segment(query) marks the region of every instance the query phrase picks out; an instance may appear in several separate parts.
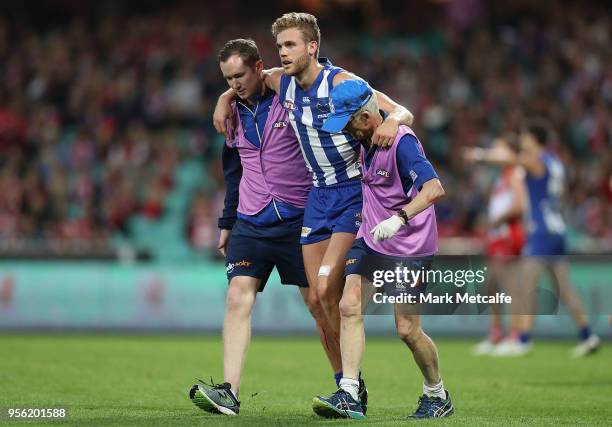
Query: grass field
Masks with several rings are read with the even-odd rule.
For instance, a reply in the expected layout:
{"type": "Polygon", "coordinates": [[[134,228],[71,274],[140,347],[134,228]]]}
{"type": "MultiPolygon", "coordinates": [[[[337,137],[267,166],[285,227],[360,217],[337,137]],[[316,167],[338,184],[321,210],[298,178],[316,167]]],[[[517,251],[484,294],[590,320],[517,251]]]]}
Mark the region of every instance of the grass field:
{"type": "MultiPolygon", "coordinates": [[[[222,347],[219,337],[181,337],[0,335],[0,407],[53,407],[66,407],[69,411],[68,425],[261,425],[344,424],[359,422],[342,420],[330,421],[315,417],[310,407],[313,394],[331,393],[335,389],[332,377],[318,342],[310,338],[255,338],[250,348],[241,393],[241,415],[233,418],[209,415],[194,407],[186,395],[196,376],[222,381],[222,347]]],[[[535,352],[523,359],[473,358],[469,353],[471,341],[438,340],[445,383],[452,394],[456,412],[451,418],[425,422],[443,425],[612,425],[612,353],[606,348],[588,360],[574,360],[567,358],[572,342],[536,343],[535,352]]],[[[414,409],[421,387],[421,379],[408,351],[397,339],[370,339],[367,344],[367,352],[363,369],[370,393],[370,407],[366,424],[397,425],[407,423],[405,416],[414,409]]],[[[14,425],[33,425],[19,420],[14,425]]]]}

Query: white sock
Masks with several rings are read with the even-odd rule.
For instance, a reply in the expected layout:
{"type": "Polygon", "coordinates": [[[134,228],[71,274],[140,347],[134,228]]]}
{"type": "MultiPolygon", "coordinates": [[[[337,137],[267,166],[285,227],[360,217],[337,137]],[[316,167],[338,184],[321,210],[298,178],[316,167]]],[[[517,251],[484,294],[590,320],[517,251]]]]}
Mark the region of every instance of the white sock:
{"type": "Polygon", "coordinates": [[[343,377],[340,381],[340,388],[345,391],[349,393],[354,400],[359,401],[358,395],[359,385],[359,381],[355,379],[343,377]]]}
{"type": "Polygon", "coordinates": [[[430,397],[438,397],[442,399],[446,399],[446,392],[444,388],[443,382],[440,378],[440,380],[438,384],[431,385],[427,385],[424,381],[423,386],[423,393],[426,395],[430,397]]]}

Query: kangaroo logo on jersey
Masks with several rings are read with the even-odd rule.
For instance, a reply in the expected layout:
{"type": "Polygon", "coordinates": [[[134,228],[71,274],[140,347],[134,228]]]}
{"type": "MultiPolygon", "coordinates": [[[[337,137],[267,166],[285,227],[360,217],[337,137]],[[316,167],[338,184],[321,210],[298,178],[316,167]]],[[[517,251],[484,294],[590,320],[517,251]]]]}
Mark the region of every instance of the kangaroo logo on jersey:
{"type": "Polygon", "coordinates": [[[278,121],[273,124],[273,128],[276,129],[282,128],[286,128],[288,125],[286,121],[278,121]]]}
{"type": "Polygon", "coordinates": [[[295,109],[295,105],[293,100],[291,100],[287,99],[286,101],[285,99],[284,105],[283,103],[284,108],[290,111],[294,111],[295,109]]]}
{"type": "Polygon", "coordinates": [[[388,178],[391,176],[390,172],[383,169],[378,169],[375,174],[383,177],[388,178]]]}
{"type": "Polygon", "coordinates": [[[316,106],[317,110],[321,111],[323,113],[329,114],[331,111],[331,105],[329,102],[325,102],[319,101],[316,106]]]}

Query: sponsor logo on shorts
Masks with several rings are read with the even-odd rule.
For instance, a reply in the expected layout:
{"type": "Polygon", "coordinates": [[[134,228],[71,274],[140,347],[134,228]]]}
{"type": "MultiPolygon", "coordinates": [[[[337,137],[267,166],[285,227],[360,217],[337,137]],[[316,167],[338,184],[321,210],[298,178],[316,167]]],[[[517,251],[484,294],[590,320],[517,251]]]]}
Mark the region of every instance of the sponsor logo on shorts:
{"type": "Polygon", "coordinates": [[[376,175],[382,176],[388,178],[392,175],[391,174],[389,171],[383,169],[379,169],[376,171],[376,175]]]}
{"type": "Polygon", "coordinates": [[[243,260],[235,263],[235,267],[247,267],[253,264],[251,263],[253,262],[245,261],[247,260],[243,260]]]}
{"type": "Polygon", "coordinates": [[[278,121],[273,124],[273,128],[276,129],[282,128],[286,128],[288,125],[286,121],[278,121]]]}
{"type": "Polygon", "coordinates": [[[346,262],[346,266],[351,265],[356,263],[357,259],[355,258],[350,258],[352,259],[347,259],[346,262]]]}
{"type": "Polygon", "coordinates": [[[228,274],[232,273],[235,268],[238,267],[248,267],[252,265],[252,262],[246,261],[247,260],[243,260],[233,263],[228,263],[226,267],[226,271],[228,274]]]}
{"type": "Polygon", "coordinates": [[[307,227],[302,227],[301,232],[301,237],[306,237],[311,233],[312,229],[313,228],[307,227]]]}
{"type": "Polygon", "coordinates": [[[293,100],[285,100],[284,105],[283,103],[284,108],[290,111],[296,110],[295,109],[295,105],[293,100]]]}

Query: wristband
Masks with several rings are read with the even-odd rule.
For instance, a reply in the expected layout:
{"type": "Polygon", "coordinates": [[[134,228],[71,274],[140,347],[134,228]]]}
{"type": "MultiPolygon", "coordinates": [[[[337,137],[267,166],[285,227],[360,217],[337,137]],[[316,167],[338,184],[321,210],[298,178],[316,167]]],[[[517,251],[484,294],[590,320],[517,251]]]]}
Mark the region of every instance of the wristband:
{"type": "Polygon", "coordinates": [[[402,220],[405,226],[409,221],[409,218],[406,212],[402,209],[400,209],[397,213],[397,214],[402,220]]]}

